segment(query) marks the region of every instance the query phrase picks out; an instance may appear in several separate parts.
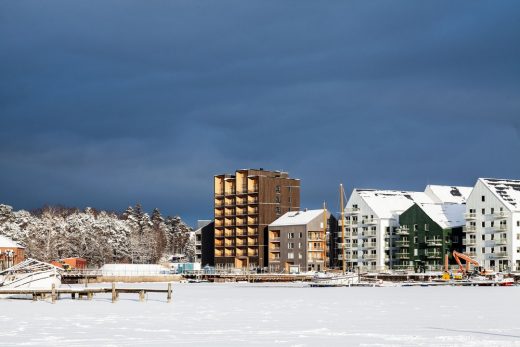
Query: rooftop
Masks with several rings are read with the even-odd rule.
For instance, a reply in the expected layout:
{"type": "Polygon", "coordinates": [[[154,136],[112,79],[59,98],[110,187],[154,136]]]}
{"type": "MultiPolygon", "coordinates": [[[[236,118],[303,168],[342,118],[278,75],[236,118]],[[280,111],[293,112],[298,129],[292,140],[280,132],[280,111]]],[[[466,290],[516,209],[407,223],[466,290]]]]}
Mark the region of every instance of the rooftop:
{"type": "Polygon", "coordinates": [[[485,178],[478,179],[483,182],[509,209],[516,211],[520,211],[520,180],[505,179],[485,178]]]}
{"type": "Polygon", "coordinates": [[[472,191],[472,187],[455,186],[433,185],[428,185],[425,190],[425,193],[432,198],[433,201],[439,203],[451,203],[464,204],[468,198],[472,191]]]}
{"type": "Polygon", "coordinates": [[[6,236],[0,235],[0,247],[3,248],[25,248],[6,236]]]}
{"type": "Polygon", "coordinates": [[[415,203],[426,202],[433,202],[424,192],[397,191],[391,190],[359,189],[355,189],[355,190],[363,200],[367,203],[377,216],[379,218],[392,218],[406,210],[415,203]]]}
{"type": "Polygon", "coordinates": [[[268,226],[282,226],[301,225],[305,225],[312,221],[323,213],[323,209],[317,209],[319,210],[295,211],[287,212],[272,223],[268,226]]]}
{"type": "Polygon", "coordinates": [[[417,205],[435,222],[443,229],[458,227],[465,225],[464,212],[465,214],[466,204],[448,203],[418,203],[417,205]]]}

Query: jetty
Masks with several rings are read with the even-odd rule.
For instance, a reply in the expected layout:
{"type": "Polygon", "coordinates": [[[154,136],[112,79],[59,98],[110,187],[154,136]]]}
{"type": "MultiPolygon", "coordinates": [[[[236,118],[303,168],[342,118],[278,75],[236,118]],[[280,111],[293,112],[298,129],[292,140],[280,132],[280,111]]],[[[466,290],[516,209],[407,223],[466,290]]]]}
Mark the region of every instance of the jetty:
{"type": "Polygon", "coordinates": [[[139,301],[145,301],[146,295],[148,293],[166,293],[166,302],[170,303],[172,300],[172,283],[168,283],[167,289],[145,288],[117,288],[114,282],[111,287],[99,287],[57,288],[53,285],[51,289],[0,289],[0,296],[31,296],[34,301],[46,299],[46,298],[50,297],[53,304],[64,295],[70,295],[72,300],[85,298],[88,300],[92,300],[95,294],[104,294],[111,293],[111,297],[112,303],[117,302],[120,294],[138,294],[139,301]]]}

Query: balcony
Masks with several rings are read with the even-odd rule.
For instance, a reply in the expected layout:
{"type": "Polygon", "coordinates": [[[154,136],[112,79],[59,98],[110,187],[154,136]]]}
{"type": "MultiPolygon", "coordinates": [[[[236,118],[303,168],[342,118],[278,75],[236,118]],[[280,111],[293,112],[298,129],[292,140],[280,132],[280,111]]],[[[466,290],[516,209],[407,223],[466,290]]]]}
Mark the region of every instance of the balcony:
{"type": "Polygon", "coordinates": [[[441,247],[443,244],[443,240],[441,239],[437,239],[433,238],[435,239],[427,239],[426,242],[427,246],[430,247],[441,247]]]}
{"type": "Polygon", "coordinates": [[[508,257],[508,253],[506,252],[494,252],[496,253],[491,253],[491,256],[495,258],[506,258],[508,257]]]}
{"type": "Polygon", "coordinates": [[[495,245],[507,245],[507,243],[508,243],[506,238],[498,238],[500,239],[492,240],[493,241],[495,245]]]}
{"type": "Polygon", "coordinates": [[[441,252],[431,251],[426,251],[425,254],[428,259],[438,259],[442,258],[442,254],[441,252]]]}
{"type": "Polygon", "coordinates": [[[463,240],[463,245],[470,246],[472,246],[476,245],[477,242],[475,238],[468,238],[463,240]]]}
{"type": "Polygon", "coordinates": [[[475,258],[477,256],[476,252],[466,252],[465,254],[471,258],[475,258]]]}
{"type": "Polygon", "coordinates": [[[272,252],[280,252],[280,247],[271,246],[270,248],[269,246],[269,251],[272,252]]]}
{"type": "Polygon", "coordinates": [[[411,258],[410,257],[409,253],[405,252],[400,252],[395,254],[396,259],[402,260],[406,260],[411,258]]]}
{"type": "Polygon", "coordinates": [[[362,220],[362,224],[367,225],[375,225],[377,224],[377,220],[375,219],[365,219],[367,220],[362,220]]]}
{"type": "Polygon", "coordinates": [[[363,254],[362,258],[366,260],[373,260],[377,259],[377,254],[363,254]]]}
{"type": "Polygon", "coordinates": [[[404,248],[408,248],[410,245],[410,241],[408,240],[398,240],[400,241],[396,241],[396,243],[395,243],[397,247],[404,248]]]}
{"type": "Polygon", "coordinates": [[[395,234],[398,235],[409,235],[409,228],[406,226],[402,226],[398,228],[397,227],[395,234]]]}
{"type": "Polygon", "coordinates": [[[358,225],[358,221],[356,220],[347,219],[346,221],[345,219],[345,225],[348,226],[356,226],[358,225]]]}
{"type": "Polygon", "coordinates": [[[473,220],[477,218],[477,214],[475,213],[465,213],[464,216],[466,220],[473,220]]]}
{"type": "Polygon", "coordinates": [[[360,213],[360,209],[358,208],[353,207],[351,208],[345,208],[345,213],[349,215],[358,214],[360,213]]]}
{"type": "Polygon", "coordinates": [[[470,226],[464,226],[463,228],[463,232],[466,233],[476,233],[477,227],[473,225],[468,225],[470,226]]]}
{"type": "Polygon", "coordinates": [[[506,212],[502,211],[497,211],[490,215],[495,219],[504,219],[509,217],[509,216],[506,212]]]}
{"type": "Polygon", "coordinates": [[[362,236],[365,237],[376,237],[377,233],[375,230],[369,230],[367,231],[363,231],[362,236]]]}
{"type": "Polygon", "coordinates": [[[365,242],[362,244],[362,248],[376,248],[376,243],[374,242],[365,242]]]}

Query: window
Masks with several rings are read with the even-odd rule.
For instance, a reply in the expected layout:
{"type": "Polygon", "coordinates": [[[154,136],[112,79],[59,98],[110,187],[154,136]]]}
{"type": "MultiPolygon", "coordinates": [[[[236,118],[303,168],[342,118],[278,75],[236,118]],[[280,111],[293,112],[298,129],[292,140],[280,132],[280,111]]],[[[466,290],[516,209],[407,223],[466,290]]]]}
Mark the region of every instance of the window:
{"type": "Polygon", "coordinates": [[[516,252],[519,253],[520,253],[520,247],[517,247],[517,248],[516,252]]]}
{"type": "Polygon", "coordinates": [[[300,241],[298,244],[298,248],[301,249],[302,248],[302,244],[300,241]]]}
{"type": "Polygon", "coordinates": [[[278,185],[276,185],[275,189],[276,193],[280,193],[281,191],[281,187],[278,185]]]}
{"type": "Polygon", "coordinates": [[[481,237],[483,242],[484,240],[485,242],[485,235],[483,235],[481,237]]]}
{"type": "Polygon", "coordinates": [[[520,220],[518,221],[517,222],[517,226],[520,227],[520,220]]]}
{"type": "Polygon", "coordinates": [[[481,250],[482,253],[485,253],[485,247],[482,247],[481,250]]]}
{"type": "Polygon", "coordinates": [[[418,242],[418,236],[414,236],[414,244],[417,244],[418,242]]]}
{"type": "Polygon", "coordinates": [[[482,227],[485,227],[485,221],[482,221],[481,223],[482,227]]]}
{"type": "Polygon", "coordinates": [[[293,252],[289,252],[287,256],[288,259],[294,259],[294,253],[293,252]]]}
{"type": "Polygon", "coordinates": [[[288,242],[288,249],[293,249],[294,247],[294,243],[290,242],[289,244],[288,242]]]}
{"type": "Polygon", "coordinates": [[[424,226],[424,230],[427,231],[429,231],[429,224],[425,224],[424,226]]]}
{"type": "Polygon", "coordinates": [[[275,202],[278,203],[282,202],[281,201],[280,195],[279,197],[278,194],[275,198],[275,202]]]}
{"type": "Polygon", "coordinates": [[[482,215],[485,215],[485,208],[482,208],[481,213],[482,211],[482,215]]]}
{"type": "Polygon", "coordinates": [[[414,224],[414,231],[418,231],[418,224],[414,224]]]}
{"type": "Polygon", "coordinates": [[[494,208],[491,208],[490,210],[490,214],[494,214],[494,208]]]}
{"type": "Polygon", "coordinates": [[[301,231],[299,234],[299,238],[302,238],[303,237],[303,233],[301,231]]]}
{"type": "Polygon", "coordinates": [[[290,239],[294,238],[294,233],[291,232],[291,233],[286,234],[288,235],[288,239],[290,239]]]}
{"type": "Polygon", "coordinates": [[[484,202],[485,202],[485,198],[484,194],[481,198],[481,201],[484,202]]]}
{"type": "Polygon", "coordinates": [[[281,208],[280,207],[276,207],[276,214],[279,214],[277,215],[281,214],[281,208]]]}
{"type": "Polygon", "coordinates": [[[303,259],[303,254],[299,253],[298,256],[299,259],[303,259]]]}

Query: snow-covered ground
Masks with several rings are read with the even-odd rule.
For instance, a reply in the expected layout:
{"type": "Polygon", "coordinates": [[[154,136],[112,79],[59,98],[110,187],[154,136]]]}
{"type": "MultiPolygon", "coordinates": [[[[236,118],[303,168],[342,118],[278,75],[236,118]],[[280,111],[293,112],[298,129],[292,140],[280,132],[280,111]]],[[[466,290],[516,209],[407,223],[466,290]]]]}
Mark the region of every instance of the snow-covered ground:
{"type": "MultiPolygon", "coordinates": [[[[271,345],[416,346],[520,346],[520,287],[399,287],[377,288],[308,288],[303,285],[205,284],[175,284],[172,303],[166,303],[166,294],[149,294],[147,302],[139,302],[136,294],[122,294],[118,303],[112,304],[109,296],[96,295],[92,301],[63,299],[54,304],[43,301],[0,299],[0,346],[120,346],[215,345],[226,346],[271,345]]],[[[166,288],[166,284],[146,284],[146,286],[166,288]]]]}

